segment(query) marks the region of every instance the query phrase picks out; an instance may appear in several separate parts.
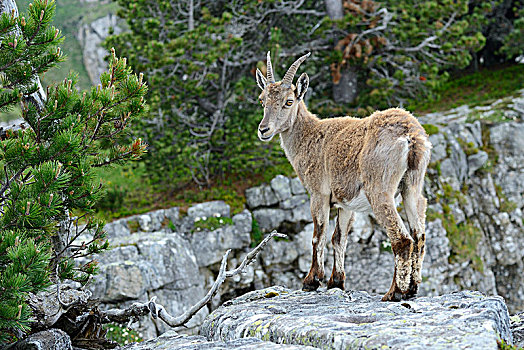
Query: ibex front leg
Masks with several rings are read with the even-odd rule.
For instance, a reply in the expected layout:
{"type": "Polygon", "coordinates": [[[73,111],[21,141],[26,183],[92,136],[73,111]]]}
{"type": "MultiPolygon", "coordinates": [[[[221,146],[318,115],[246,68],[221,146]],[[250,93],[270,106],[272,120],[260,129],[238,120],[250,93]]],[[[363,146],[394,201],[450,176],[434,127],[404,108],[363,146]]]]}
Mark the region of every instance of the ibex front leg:
{"type": "Polygon", "coordinates": [[[303,291],[314,291],[320,286],[320,282],[324,279],[324,250],[326,243],[326,234],[329,222],[329,211],[330,207],[329,202],[329,196],[311,196],[311,210],[314,226],[314,230],[312,242],[313,249],[312,262],[310,270],[303,282],[303,291]]]}

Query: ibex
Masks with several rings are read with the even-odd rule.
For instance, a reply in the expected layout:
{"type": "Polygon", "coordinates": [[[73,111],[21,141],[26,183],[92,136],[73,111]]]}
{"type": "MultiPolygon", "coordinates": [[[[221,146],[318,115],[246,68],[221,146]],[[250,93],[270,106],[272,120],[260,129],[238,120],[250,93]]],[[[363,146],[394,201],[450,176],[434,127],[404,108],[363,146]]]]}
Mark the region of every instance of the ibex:
{"type": "Polygon", "coordinates": [[[259,125],[258,136],[261,141],[270,141],[276,134],[280,134],[281,144],[289,161],[311,197],[311,211],[314,224],[312,265],[303,282],[303,290],[310,291],[316,290],[324,278],[324,251],[330,208],[334,206],[338,209],[335,231],[332,238],[334,250],[334,265],[327,287],[344,289],[345,276],[344,263],[347,238],[354,219],[354,212],[368,212],[372,210],[378,223],[386,229],[395,258],[393,281],[389,290],[383,297],[382,301],[395,301],[415,296],[421,281],[421,269],[425,251],[425,222],[426,200],[422,194],[423,181],[430,156],[431,145],[425,132],[418,121],[405,109],[395,108],[375,112],[367,118],[338,117],[321,120],[309,112],[303,100],[309,84],[308,74],[304,73],[299,77],[295,87],[292,81],[300,65],[310,54],[301,57],[292,64],[281,81],[275,82],[269,51],[267,57],[267,79],[257,68],[256,75],[257,85],[263,90],[258,98],[264,109],[264,116],[259,125]],[[410,232],[406,228],[396,209],[395,198],[399,193],[402,197],[410,232]]]}

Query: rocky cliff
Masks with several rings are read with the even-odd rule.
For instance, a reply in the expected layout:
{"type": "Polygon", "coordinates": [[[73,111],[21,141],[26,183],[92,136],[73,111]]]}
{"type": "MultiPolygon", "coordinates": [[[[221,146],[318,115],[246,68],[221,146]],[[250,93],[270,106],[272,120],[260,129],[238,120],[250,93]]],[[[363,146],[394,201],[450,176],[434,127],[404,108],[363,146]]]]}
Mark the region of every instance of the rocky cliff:
{"type": "Polygon", "coordinates": [[[100,75],[107,70],[107,63],[104,58],[109,54],[107,50],[101,46],[102,43],[109,35],[111,28],[114,34],[118,34],[122,32],[123,20],[117,17],[115,14],[110,13],[87,23],[83,23],[79,29],[77,34],[77,38],[81,46],[84,66],[92,83],[96,85],[100,83],[100,75]]]}
{"type": "MultiPolygon", "coordinates": [[[[462,107],[443,114],[428,115],[421,118],[433,144],[432,161],[426,180],[425,191],[429,201],[427,220],[427,249],[420,296],[435,296],[466,289],[504,297],[511,313],[524,310],[524,226],[522,212],[524,205],[524,91],[517,97],[499,101],[490,106],[473,108],[462,107]]],[[[90,286],[94,294],[102,300],[106,307],[125,305],[137,300],[144,301],[155,295],[171,314],[178,314],[204,295],[217,273],[219,261],[226,249],[234,249],[229,259],[232,266],[237,264],[261,231],[276,229],[289,235],[289,239],[272,242],[259,256],[258,263],[248,267],[246,274],[227,281],[208,309],[202,311],[189,323],[189,333],[194,332],[207,314],[225,301],[253,290],[273,285],[281,285],[298,290],[310,264],[312,227],[307,193],[297,179],[278,176],[269,183],[246,191],[247,209],[232,216],[228,205],[219,201],[197,204],[182,214],[177,207],[114,221],[106,226],[115,249],[100,257],[101,273],[90,286]]],[[[372,216],[358,214],[349,239],[346,257],[347,289],[382,294],[388,290],[393,272],[393,258],[389,241],[372,216]]],[[[165,326],[143,319],[140,325],[135,325],[146,339],[166,331],[165,326]]],[[[332,249],[328,243],[326,271],[332,268],[332,249]]]]}

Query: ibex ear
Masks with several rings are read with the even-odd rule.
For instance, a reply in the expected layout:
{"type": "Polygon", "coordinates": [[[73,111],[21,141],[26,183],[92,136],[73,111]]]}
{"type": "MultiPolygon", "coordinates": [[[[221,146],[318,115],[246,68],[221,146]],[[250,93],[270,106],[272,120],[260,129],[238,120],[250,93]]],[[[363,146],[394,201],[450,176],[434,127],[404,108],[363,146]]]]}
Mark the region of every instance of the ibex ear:
{"type": "Polygon", "coordinates": [[[257,85],[258,85],[260,89],[264,90],[266,86],[266,79],[258,68],[256,70],[256,79],[257,85]]]}
{"type": "Polygon", "coordinates": [[[298,100],[302,100],[308,88],[309,84],[309,79],[308,75],[304,71],[298,79],[296,87],[296,96],[298,100]]]}

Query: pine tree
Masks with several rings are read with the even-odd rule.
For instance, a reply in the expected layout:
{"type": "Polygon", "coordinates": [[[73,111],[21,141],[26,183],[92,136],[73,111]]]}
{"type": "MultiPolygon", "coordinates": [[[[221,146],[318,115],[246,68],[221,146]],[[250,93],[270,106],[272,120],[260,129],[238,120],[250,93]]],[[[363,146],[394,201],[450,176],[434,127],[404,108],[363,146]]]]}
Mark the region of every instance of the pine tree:
{"type": "Polygon", "coordinates": [[[109,70],[101,75],[101,84],[81,93],[75,88],[76,77],[73,73],[60,84],[47,88],[47,98],[36,104],[34,96],[41,90],[38,75],[45,72],[64,59],[59,45],[63,39],[59,30],[52,26],[56,3],[52,0],[35,0],[26,14],[18,16],[16,8],[10,13],[3,13],[0,19],[0,112],[8,111],[19,105],[24,122],[20,129],[3,131],[0,144],[0,343],[12,341],[31,330],[31,310],[26,301],[29,293],[35,293],[44,289],[57,279],[70,279],[85,283],[96,270],[96,262],[92,261],[83,265],[75,264],[74,258],[85,257],[108,248],[103,229],[103,223],[93,217],[93,207],[103,195],[103,189],[94,168],[139,158],[146,150],[140,138],[124,145],[121,138],[131,121],[145,110],[144,95],[148,89],[141,75],[137,77],[126,64],[126,58],[117,58],[113,49],[110,57],[109,70]],[[76,242],[78,237],[88,232],[90,239],[80,243],[76,242]],[[81,230],[78,223],[86,224],[81,230]]]}

